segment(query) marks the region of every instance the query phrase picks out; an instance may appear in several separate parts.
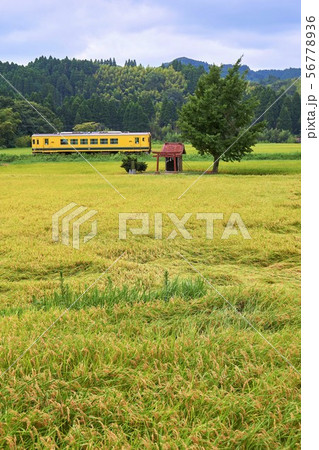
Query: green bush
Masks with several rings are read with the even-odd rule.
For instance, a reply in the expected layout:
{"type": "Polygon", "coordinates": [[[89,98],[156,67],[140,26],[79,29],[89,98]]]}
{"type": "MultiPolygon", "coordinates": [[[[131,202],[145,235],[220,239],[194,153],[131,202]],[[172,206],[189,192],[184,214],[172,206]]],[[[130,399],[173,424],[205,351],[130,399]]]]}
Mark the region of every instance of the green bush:
{"type": "Polygon", "coordinates": [[[21,136],[16,138],[15,141],[15,146],[19,148],[22,147],[20,148],[30,147],[31,145],[31,137],[27,135],[23,136],[21,136]]]}
{"type": "Polygon", "coordinates": [[[296,138],[287,130],[273,129],[265,129],[264,131],[259,134],[258,140],[259,142],[278,143],[292,143],[296,142],[296,138]]]}
{"type": "Polygon", "coordinates": [[[137,161],[137,157],[133,155],[128,155],[123,158],[121,166],[122,167],[128,172],[133,168],[134,169],[135,168],[137,172],[144,172],[147,168],[147,163],[141,161],[137,161]]]}

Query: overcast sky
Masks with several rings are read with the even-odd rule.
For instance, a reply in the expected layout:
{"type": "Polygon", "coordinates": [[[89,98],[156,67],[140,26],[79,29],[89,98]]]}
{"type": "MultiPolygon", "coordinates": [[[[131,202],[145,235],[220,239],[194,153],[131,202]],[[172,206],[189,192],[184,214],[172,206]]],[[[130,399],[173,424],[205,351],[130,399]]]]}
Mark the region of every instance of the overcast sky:
{"type": "Polygon", "coordinates": [[[42,55],[48,56],[95,59],[107,59],[114,56],[118,64],[123,65],[126,59],[131,58],[144,65],[157,66],[181,56],[185,56],[211,63],[232,63],[244,53],[243,63],[249,65],[252,69],[300,67],[300,2],[296,0],[10,0],[0,0],[0,61],[11,61],[24,64],[42,55]]]}

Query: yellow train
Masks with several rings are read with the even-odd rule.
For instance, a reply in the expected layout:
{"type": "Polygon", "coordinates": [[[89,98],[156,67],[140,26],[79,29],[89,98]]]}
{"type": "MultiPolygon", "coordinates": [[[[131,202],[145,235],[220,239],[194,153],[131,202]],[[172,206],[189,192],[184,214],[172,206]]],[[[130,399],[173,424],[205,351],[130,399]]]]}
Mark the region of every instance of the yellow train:
{"type": "Polygon", "coordinates": [[[78,151],[82,153],[115,153],[120,152],[147,153],[151,152],[151,135],[149,132],[141,133],[112,131],[108,132],[83,132],[79,133],[73,132],[66,132],[54,134],[36,134],[32,135],[32,154],[43,153],[75,153],[78,151]]]}

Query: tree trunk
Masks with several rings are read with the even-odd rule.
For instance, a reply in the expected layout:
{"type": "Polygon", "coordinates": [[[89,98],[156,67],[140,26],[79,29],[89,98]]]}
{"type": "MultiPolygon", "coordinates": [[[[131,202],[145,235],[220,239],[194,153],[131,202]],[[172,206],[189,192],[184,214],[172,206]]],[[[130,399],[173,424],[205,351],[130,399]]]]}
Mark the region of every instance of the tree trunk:
{"type": "Polygon", "coordinates": [[[220,160],[219,159],[215,159],[214,162],[213,167],[212,174],[218,174],[219,162],[220,160]]]}

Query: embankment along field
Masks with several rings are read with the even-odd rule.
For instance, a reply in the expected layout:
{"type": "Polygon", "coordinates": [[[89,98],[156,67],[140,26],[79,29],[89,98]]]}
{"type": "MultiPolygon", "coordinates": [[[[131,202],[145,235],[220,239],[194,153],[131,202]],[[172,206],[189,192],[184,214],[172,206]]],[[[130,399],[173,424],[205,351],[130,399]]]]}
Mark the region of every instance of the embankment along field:
{"type": "MultiPolygon", "coordinates": [[[[182,197],[178,198],[210,163],[187,148],[183,175],[154,175],[155,158],[146,158],[149,166],[145,174],[127,175],[120,166],[120,159],[91,160],[93,165],[123,195],[124,199],[84,161],[61,158],[57,160],[26,157],[31,149],[0,150],[1,249],[0,316],[1,323],[0,446],[10,448],[156,448],[161,449],[198,448],[285,448],[300,448],[300,354],[300,157],[299,144],[259,144],[253,153],[268,157],[233,163],[221,162],[219,176],[205,175],[182,197]],[[52,215],[71,202],[97,211],[98,233],[78,250],[52,241],[52,215]],[[126,240],[119,240],[118,213],[142,212],[151,214],[148,235],[133,235],[128,231],[126,240]],[[232,212],[239,213],[252,239],[245,239],[240,234],[220,239],[232,212]],[[184,239],[179,232],[175,239],[166,239],[175,228],[166,213],[174,213],[180,218],[187,213],[193,213],[186,226],[193,239],[184,239]],[[223,219],[214,221],[214,239],[206,239],[205,221],[195,219],[197,213],[223,213],[223,219]],[[163,239],[154,239],[154,213],[163,213],[163,239]],[[98,281],[60,318],[61,314],[99,277],[98,281]],[[121,259],[102,275],[122,255],[121,259]],[[55,321],[53,327],[40,336],[55,321]]],[[[88,221],[81,229],[82,237],[92,229],[88,221]]]]}

